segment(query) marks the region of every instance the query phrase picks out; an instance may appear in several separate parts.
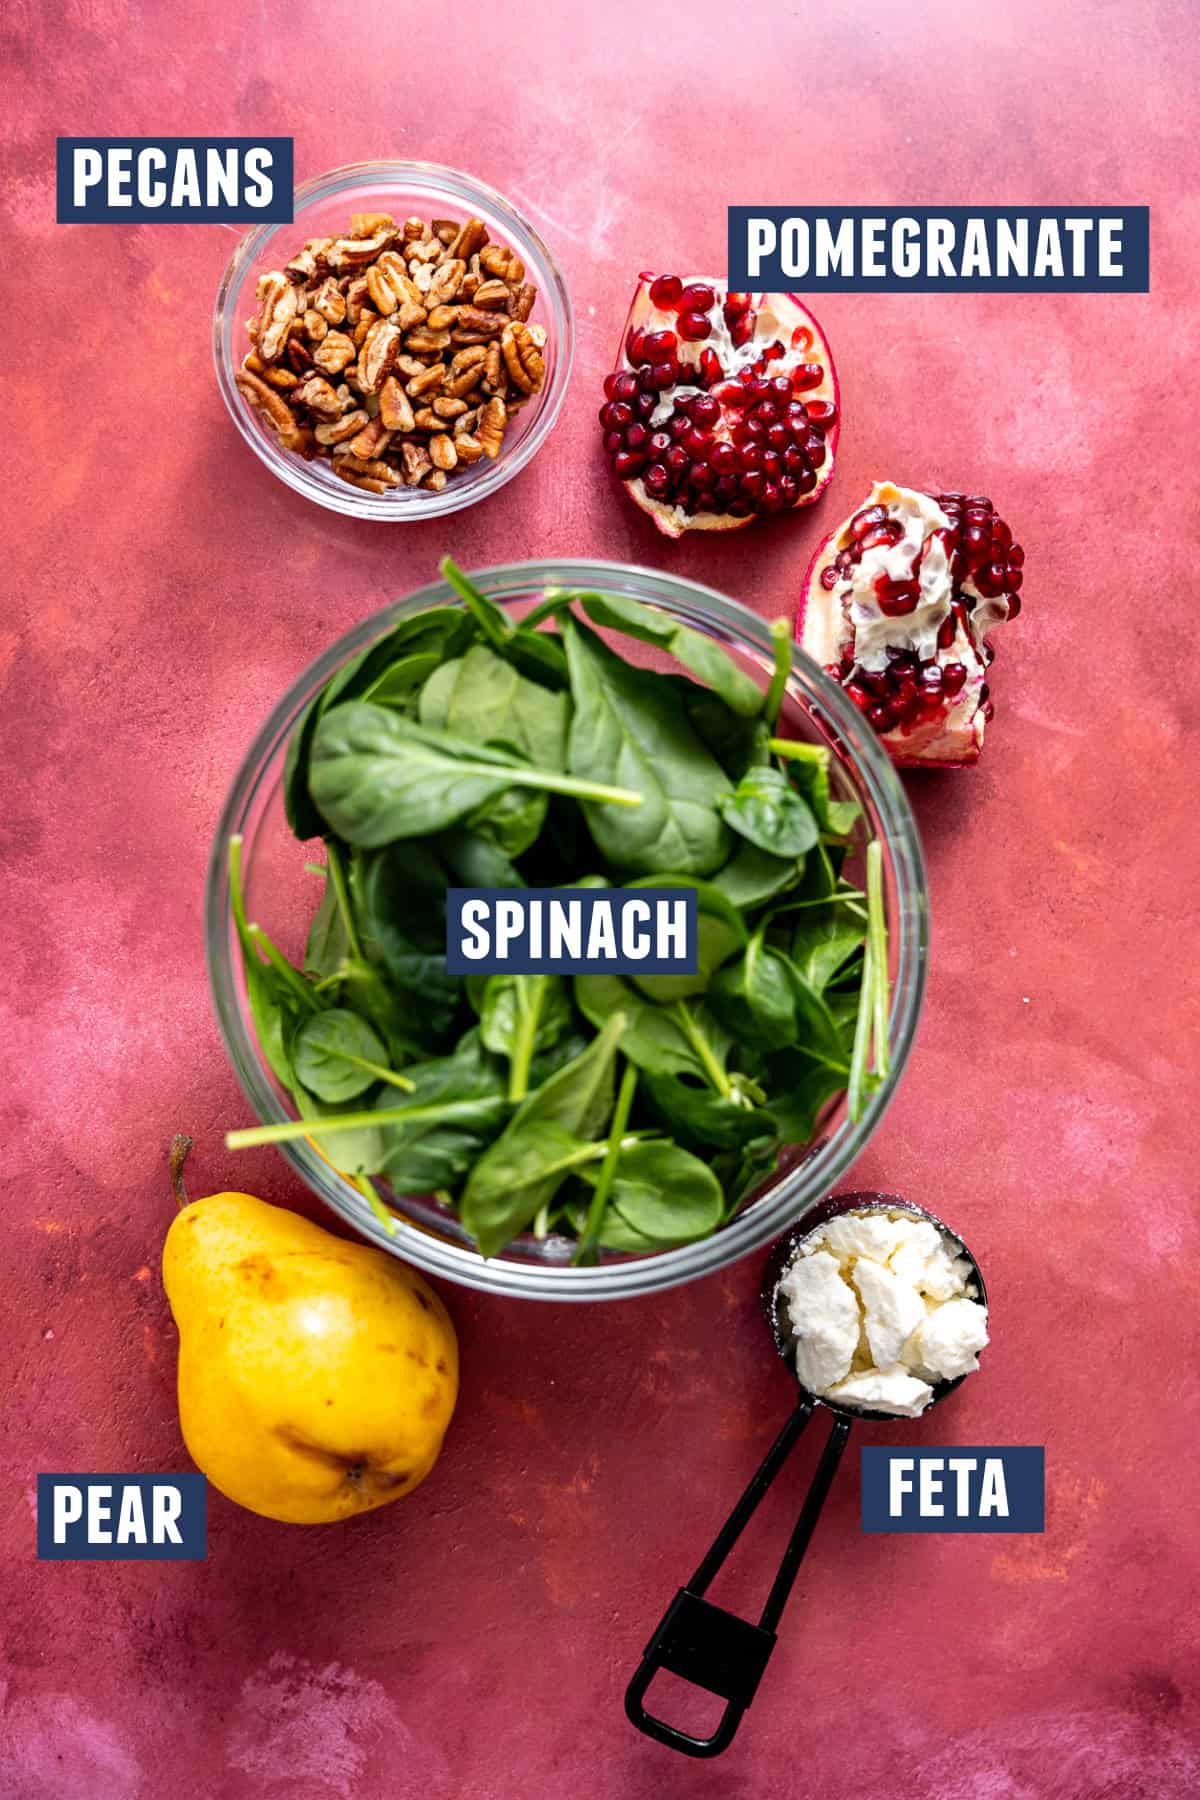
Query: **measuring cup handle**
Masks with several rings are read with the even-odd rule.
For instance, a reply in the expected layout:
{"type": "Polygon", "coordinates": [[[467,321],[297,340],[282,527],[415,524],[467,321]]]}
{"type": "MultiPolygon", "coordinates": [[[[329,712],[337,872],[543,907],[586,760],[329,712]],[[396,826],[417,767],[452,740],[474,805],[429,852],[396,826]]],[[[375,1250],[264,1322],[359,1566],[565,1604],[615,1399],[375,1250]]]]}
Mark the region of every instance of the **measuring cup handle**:
{"type": "Polygon", "coordinates": [[[694,1757],[712,1757],[727,1748],[754,1696],[776,1641],[777,1627],[849,1436],[850,1420],[837,1414],[757,1626],[702,1597],[804,1430],[813,1411],[813,1402],[804,1398],[791,1415],[688,1585],[678,1591],[650,1640],[624,1698],[626,1715],[637,1730],[694,1757]],[[643,1701],[650,1682],[663,1669],[727,1701],[714,1732],[707,1738],[696,1737],[647,1712],[643,1701]]]}

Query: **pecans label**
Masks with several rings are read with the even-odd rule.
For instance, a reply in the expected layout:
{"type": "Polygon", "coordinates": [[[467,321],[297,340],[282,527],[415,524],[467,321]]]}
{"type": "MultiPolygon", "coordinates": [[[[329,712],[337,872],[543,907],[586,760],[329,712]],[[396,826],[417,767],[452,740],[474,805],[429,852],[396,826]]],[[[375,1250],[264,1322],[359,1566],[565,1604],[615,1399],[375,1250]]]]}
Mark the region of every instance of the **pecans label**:
{"type": "Polygon", "coordinates": [[[293,138],[86,138],[57,138],[57,223],[288,222],[293,218],[293,138]]]}

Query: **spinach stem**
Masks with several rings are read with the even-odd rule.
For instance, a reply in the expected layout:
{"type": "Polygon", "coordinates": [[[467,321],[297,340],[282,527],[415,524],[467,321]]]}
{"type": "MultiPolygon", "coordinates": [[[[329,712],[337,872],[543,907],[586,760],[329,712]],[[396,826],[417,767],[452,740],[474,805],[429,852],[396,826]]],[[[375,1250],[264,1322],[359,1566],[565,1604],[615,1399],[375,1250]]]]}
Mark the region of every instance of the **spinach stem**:
{"type": "Polygon", "coordinates": [[[361,1174],[351,1178],[354,1184],[363,1195],[389,1236],[394,1236],[397,1228],[395,1219],[378,1196],[373,1184],[368,1176],[361,1174]]]}
{"type": "Polygon", "coordinates": [[[408,1078],[391,1069],[370,1060],[332,1046],[323,1046],[324,1054],[373,1074],[376,1078],[408,1092],[414,1091],[415,1084],[408,1078]]]}
{"type": "MultiPolygon", "coordinates": [[[[541,789],[595,802],[639,808],[643,803],[643,797],[638,791],[592,782],[584,778],[554,771],[545,771],[514,766],[509,773],[512,786],[541,789]]],[[[479,772],[468,762],[464,762],[463,767],[470,772],[479,772]]]]}
{"type": "Polygon", "coordinates": [[[573,596],[563,589],[547,588],[542,601],[533,606],[520,622],[519,630],[528,631],[535,629],[544,619],[556,616],[572,604],[573,596]]]}
{"type": "Polygon", "coordinates": [[[792,628],[789,620],[781,618],[772,621],[769,628],[774,642],[775,667],[764,704],[764,718],[769,729],[774,730],[778,722],[791,668],[792,654],[792,628]]]}
{"type": "Polygon", "coordinates": [[[348,947],[355,960],[364,961],[362,951],[351,909],[341,853],[335,842],[328,840],[326,847],[328,874],[332,884],[336,902],[346,934],[348,947]]]}
{"type": "Polygon", "coordinates": [[[315,1012],[320,1009],[315,997],[312,984],[305,980],[258,925],[251,923],[245,928],[249,942],[262,951],[265,961],[273,966],[302,1001],[308,1009],[315,1012]]]}
{"type": "Polygon", "coordinates": [[[804,740],[795,740],[772,737],[768,741],[768,749],[773,753],[786,759],[799,760],[824,764],[827,768],[829,761],[829,751],[825,746],[812,744],[804,740]]]}
{"type": "Polygon", "coordinates": [[[638,1077],[637,1066],[627,1059],[615,1105],[603,1161],[588,1209],[584,1228],[572,1261],[576,1265],[595,1260],[598,1238],[618,1164],[626,1128],[634,1099],[638,1077]]]}
{"type": "Polygon", "coordinates": [[[226,1133],[226,1147],[234,1150],[313,1137],[331,1136],[365,1127],[399,1123],[416,1124],[452,1122],[459,1116],[473,1117],[479,1102],[473,1101],[443,1101],[433,1104],[391,1108],[365,1109],[315,1120],[296,1119],[263,1124],[226,1133]]]}
{"type": "Polygon", "coordinates": [[[864,1097],[866,1072],[870,1047],[872,1020],[872,944],[869,935],[864,948],[862,976],[848,1083],[848,1114],[851,1122],[856,1122],[861,1115],[864,1097]]]}
{"type": "Polygon", "coordinates": [[[513,633],[513,628],[506,615],[492,604],[482,592],[464,573],[450,557],[445,557],[439,567],[443,577],[463,601],[488,641],[498,648],[504,645],[513,633]]]}
{"type": "Polygon", "coordinates": [[[545,976],[524,977],[518,976],[514,982],[514,1000],[517,1016],[515,1039],[511,1057],[508,1096],[510,1101],[518,1102],[524,1099],[528,1091],[529,1075],[536,1041],[545,983],[545,976]]]}
{"type": "Polygon", "coordinates": [[[889,1037],[889,984],[886,922],[884,905],[881,844],[876,838],[866,848],[866,864],[868,903],[868,940],[871,951],[874,1021],[874,1069],[879,1078],[885,1077],[890,1070],[889,1037]]]}
{"type": "Polygon", "coordinates": [[[685,1002],[677,1000],[673,1009],[680,1025],[703,1066],[711,1084],[722,1097],[728,1099],[732,1097],[732,1086],[726,1073],[714,1057],[703,1034],[697,1027],[685,1002]]]}

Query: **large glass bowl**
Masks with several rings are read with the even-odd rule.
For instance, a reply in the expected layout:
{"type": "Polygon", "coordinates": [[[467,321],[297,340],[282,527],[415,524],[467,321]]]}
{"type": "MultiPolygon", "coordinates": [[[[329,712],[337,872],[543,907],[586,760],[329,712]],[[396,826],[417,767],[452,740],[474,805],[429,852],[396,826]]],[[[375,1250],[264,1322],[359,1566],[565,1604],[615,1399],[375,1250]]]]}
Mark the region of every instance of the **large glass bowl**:
{"type": "MultiPolygon", "coordinates": [[[[494,1259],[480,1257],[454,1216],[431,1196],[394,1197],[398,1230],[389,1236],[359,1191],[304,1139],[279,1146],[309,1187],[365,1238],[436,1276],[496,1294],[557,1300],[614,1298],[663,1289],[715,1271],[767,1242],[819,1204],[870,1140],[901,1078],[914,1038],[924,990],[928,925],[925,875],[917,832],[904,791],[875,735],[853,705],[812,661],[797,650],[779,732],[829,745],[836,797],[858,800],[863,810],[862,843],[876,837],[882,845],[892,991],[891,1071],[854,1123],[847,1116],[844,1098],[830,1104],[808,1149],[785,1153],[783,1164],[731,1222],[707,1240],[641,1257],[605,1251],[596,1266],[571,1267],[572,1240],[523,1236],[494,1259]]],[[[264,1123],[295,1117],[290,1100],[267,1069],[253,1035],[230,904],[227,870],[228,838],[241,833],[248,910],[298,963],[315,904],[313,877],[304,873],[305,849],[292,837],[284,815],[281,780],[289,734],[311,700],[335,670],[403,618],[426,607],[455,600],[447,584],[437,581],[357,624],[311,665],[277,704],[248,750],[223,809],[210,863],[205,901],[209,978],[224,1042],[254,1113],[264,1123]]],[[[564,559],[507,565],[472,575],[484,592],[519,615],[549,587],[608,591],[656,606],[717,640],[765,687],[774,662],[766,621],[707,587],[634,566],[564,559]]],[[[654,664],[654,653],[622,637],[622,655],[654,664]]]]}
{"type": "Polygon", "coordinates": [[[569,297],[557,265],[532,225],[501,195],[475,178],[438,165],[400,161],[380,161],[344,166],[296,188],[293,222],[256,227],[239,242],[223,275],[214,306],[213,353],[218,385],[234,423],[246,443],[279,479],[314,503],[349,516],[395,522],[427,519],[456,511],[488,497],[526,466],[544,442],[562,409],[573,358],[573,324],[569,297]],[[539,294],[529,322],[546,327],[544,387],[511,418],[498,456],[455,473],[441,492],[399,487],[380,496],[357,488],[336,477],[326,457],[309,462],[283,447],[237,389],[234,378],[250,346],[245,320],[257,311],[256,285],[264,271],[281,267],[309,238],[346,234],[352,212],[387,211],[399,220],[411,215],[460,219],[475,215],[485,223],[493,240],[515,249],[539,294]]]}

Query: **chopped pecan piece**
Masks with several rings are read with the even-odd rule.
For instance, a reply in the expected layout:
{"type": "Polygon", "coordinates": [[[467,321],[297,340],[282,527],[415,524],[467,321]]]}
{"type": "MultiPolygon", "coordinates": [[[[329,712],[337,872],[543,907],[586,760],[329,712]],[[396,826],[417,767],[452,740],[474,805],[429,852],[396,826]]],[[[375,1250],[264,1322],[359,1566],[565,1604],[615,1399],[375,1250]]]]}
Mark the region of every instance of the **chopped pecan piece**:
{"type": "Polygon", "coordinates": [[[431,307],[445,304],[456,297],[466,271],[466,263],[458,259],[448,259],[436,268],[426,291],[426,304],[431,307]]]}
{"type": "Polygon", "coordinates": [[[478,440],[485,455],[494,460],[499,453],[507,419],[507,411],[504,399],[494,395],[487,403],[480,416],[477,432],[478,440]]]}
{"type": "Polygon", "coordinates": [[[256,375],[242,368],[235,376],[235,384],[254,408],[278,434],[295,432],[297,419],[288,404],[271,388],[256,375]]]}
{"type": "Polygon", "coordinates": [[[358,378],[360,390],[367,394],[377,394],[399,351],[401,338],[399,329],[392,320],[379,320],[370,326],[360,349],[358,359],[358,378]]]}
{"type": "Polygon", "coordinates": [[[276,270],[263,275],[258,282],[257,293],[259,304],[257,345],[259,353],[267,364],[275,362],[281,353],[287,340],[292,322],[296,318],[297,306],[296,288],[283,271],[276,270]]]}
{"type": "Polygon", "coordinates": [[[382,212],[359,212],[351,215],[350,228],[350,236],[357,239],[365,238],[370,239],[380,235],[393,239],[397,234],[396,223],[392,215],[382,212]]]}
{"type": "Polygon", "coordinates": [[[390,431],[406,433],[414,429],[414,416],[412,407],[401,383],[394,374],[388,376],[383,383],[379,395],[380,408],[379,417],[390,431]]]}
{"type": "Polygon", "coordinates": [[[465,222],[449,246],[449,256],[467,261],[487,245],[489,236],[486,228],[480,219],[473,217],[465,222]]]}
{"type": "Polygon", "coordinates": [[[507,311],[511,300],[511,293],[507,284],[501,280],[486,280],[477,288],[472,301],[473,306],[483,311],[507,311]]]}
{"type": "Polygon", "coordinates": [[[334,277],[330,276],[325,278],[312,297],[312,306],[330,325],[339,326],[346,318],[346,300],[334,277]]]}
{"type": "Polygon", "coordinates": [[[423,370],[420,375],[411,379],[407,384],[407,392],[410,397],[415,398],[429,395],[441,389],[444,383],[446,371],[444,365],[438,362],[423,370]]]}
{"type": "Polygon", "coordinates": [[[457,465],[458,455],[452,438],[443,431],[431,436],[429,448],[430,457],[436,468],[448,472],[457,465]]]}
{"type": "Polygon", "coordinates": [[[488,244],[479,251],[479,262],[482,269],[487,275],[503,282],[511,287],[517,287],[524,281],[525,273],[524,265],[514,251],[504,245],[488,244]]]}
{"type": "Polygon", "coordinates": [[[328,381],[316,374],[311,374],[294,391],[295,400],[323,418],[338,417],[344,409],[338,394],[328,381]]]}
{"type": "Polygon", "coordinates": [[[320,423],[315,427],[314,435],[318,443],[327,446],[335,445],[356,437],[370,422],[370,415],[363,409],[357,408],[336,419],[320,423]]]}
{"type": "Polygon", "coordinates": [[[401,445],[400,454],[405,484],[409,486],[417,486],[433,466],[430,458],[425,448],[409,440],[401,445]]]}
{"type": "Polygon", "coordinates": [[[483,445],[476,436],[468,432],[455,435],[454,442],[458,464],[464,466],[469,466],[479,461],[484,455],[483,445]]]}
{"type": "Polygon", "coordinates": [[[326,336],[317,346],[313,355],[313,361],[317,368],[330,375],[340,374],[354,361],[357,353],[354,341],[342,332],[335,330],[327,330],[326,336]]]}

